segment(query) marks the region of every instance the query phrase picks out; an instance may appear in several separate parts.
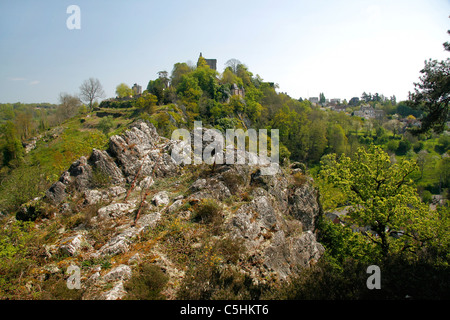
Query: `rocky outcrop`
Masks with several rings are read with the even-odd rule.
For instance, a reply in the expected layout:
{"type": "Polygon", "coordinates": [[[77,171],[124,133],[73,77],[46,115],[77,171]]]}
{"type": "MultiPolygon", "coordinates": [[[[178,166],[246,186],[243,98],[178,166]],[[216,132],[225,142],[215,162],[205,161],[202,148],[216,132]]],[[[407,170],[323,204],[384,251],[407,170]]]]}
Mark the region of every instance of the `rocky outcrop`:
{"type": "MultiPolygon", "coordinates": [[[[48,245],[47,257],[59,255],[69,256],[70,261],[87,261],[82,271],[84,291],[83,299],[122,299],[126,294],[124,283],[131,277],[134,266],[146,260],[159,265],[169,278],[169,286],[164,292],[168,298],[175,298],[178,287],[187,273],[186,264],[171,260],[194,252],[193,259],[207,259],[207,243],[201,243],[206,239],[211,243],[224,240],[236,241],[243,249],[238,258],[220,261],[225,265],[231,263],[256,284],[273,279],[283,281],[317,261],[323,254],[324,248],[317,240],[315,234],[315,224],[321,212],[317,193],[310,178],[298,184],[291,174],[303,169],[272,167],[273,175],[264,174],[260,165],[229,165],[203,166],[204,170],[197,175],[192,174],[190,167],[184,168],[175,164],[169,154],[175,143],[158,135],[154,126],[144,121],[139,121],[131,126],[124,134],[111,137],[107,151],[94,149],[89,157],[82,157],[73,163],[47,191],[45,199],[58,208],[60,214],[69,216],[83,210],[90,210],[85,221],[70,230],[62,229],[58,240],[48,245]],[[208,235],[200,234],[209,228],[205,226],[200,227],[191,214],[195,214],[196,204],[205,199],[212,199],[220,205],[221,227],[219,234],[208,235]],[[108,265],[100,261],[112,261],[113,265],[108,265]],[[189,179],[183,179],[182,173],[188,175],[189,179]],[[168,243],[159,242],[166,237],[168,243]]],[[[32,216],[32,210],[25,206],[23,215],[32,216]]]]}
{"type": "Polygon", "coordinates": [[[144,187],[148,186],[151,176],[162,177],[177,174],[178,168],[168,152],[171,141],[159,136],[154,126],[146,121],[139,121],[130,127],[124,134],[112,136],[109,142],[109,148],[105,150],[94,149],[89,157],[81,157],[72,164],[68,170],[63,173],[58,181],[52,185],[46,193],[46,199],[56,204],[63,202],[68,194],[67,190],[72,189],[78,192],[88,192],[92,189],[109,185],[124,187],[126,183],[131,183],[136,180],[140,181],[145,179],[144,187]]]}
{"type": "MultiPolygon", "coordinates": [[[[262,278],[274,271],[280,279],[285,279],[289,276],[316,261],[320,258],[324,251],[324,247],[318,242],[309,224],[305,224],[299,219],[291,219],[279,209],[285,209],[288,204],[278,203],[275,195],[271,195],[268,191],[258,187],[252,194],[255,198],[250,202],[240,207],[230,220],[228,225],[232,235],[243,240],[250,254],[258,261],[262,261],[262,264],[253,267],[252,274],[257,274],[262,278]]],[[[314,218],[318,215],[319,211],[310,210],[316,214],[314,218]]],[[[312,191],[311,198],[316,193],[312,191]]],[[[299,218],[304,216],[298,214],[299,218]]]]}
{"type": "Polygon", "coordinates": [[[295,189],[289,198],[289,206],[290,214],[295,218],[301,221],[303,226],[304,230],[314,230],[316,221],[320,211],[320,209],[317,192],[314,189],[311,182],[307,182],[300,186],[295,189]]]}

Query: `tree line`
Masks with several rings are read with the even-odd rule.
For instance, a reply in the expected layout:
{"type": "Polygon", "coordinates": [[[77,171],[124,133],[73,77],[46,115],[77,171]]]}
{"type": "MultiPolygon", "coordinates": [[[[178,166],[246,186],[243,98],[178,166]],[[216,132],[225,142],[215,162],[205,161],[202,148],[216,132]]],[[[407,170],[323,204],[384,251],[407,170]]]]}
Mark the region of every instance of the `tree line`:
{"type": "Polygon", "coordinates": [[[60,93],[58,99],[60,103],[56,105],[47,103],[34,104],[10,103],[0,104],[0,167],[5,166],[10,166],[14,167],[18,166],[24,154],[23,142],[51,128],[56,126],[73,117],[79,114],[83,114],[93,110],[94,106],[98,104],[95,100],[104,97],[104,92],[101,84],[99,80],[94,78],[89,78],[82,83],[79,89],[80,91],[78,95],[73,95],[66,93],[60,93]]]}

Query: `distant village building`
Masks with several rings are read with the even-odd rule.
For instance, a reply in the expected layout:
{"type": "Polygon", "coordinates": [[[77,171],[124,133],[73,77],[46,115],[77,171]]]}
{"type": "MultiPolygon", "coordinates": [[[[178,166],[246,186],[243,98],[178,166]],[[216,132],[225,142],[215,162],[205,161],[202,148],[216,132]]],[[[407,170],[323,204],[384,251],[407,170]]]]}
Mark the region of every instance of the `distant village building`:
{"type": "MultiPolygon", "coordinates": [[[[205,57],[205,60],[209,67],[214,70],[217,70],[217,59],[206,59],[205,57]]],[[[202,53],[200,53],[200,57],[202,57],[202,53]]]]}
{"type": "Polygon", "coordinates": [[[135,95],[141,95],[142,93],[142,86],[138,85],[135,83],[132,88],[132,91],[133,89],[135,95]]]}
{"type": "Polygon", "coordinates": [[[348,106],[346,105],[335,105],[330,107],[330,110],[340,112],[346,112],[346,110],[348,106]]]}
{"type": "Polygon", "coordinates": [[[330,99],[329,104],[331,105],[335,105],[340,104],[340,99],[338,98],[333,98],[335,99],[330,99]]]}
{"type": "Polygon", "coordinates": [[[310,97],[308,100],[312,103],[316,104],[319,103],[319,98],[317,97],[310,97]]]}
{"type": "Polygon", "coordinates": [[[237,95],[243,98],[245,97],[245,92],[243,88],[239,88],[236,83],[234,83],[231,88],[231,95],[237,95]]]}
{"type": "Polygon", "coordinates": [[[358,116],[367,119],[374,119],[381,120],[384,116],[384,111],[382,110],[372,108],[374,107],[368,106],[361,106],[360,110],[358,110],[354,112],[354,116],[358,116]]]}

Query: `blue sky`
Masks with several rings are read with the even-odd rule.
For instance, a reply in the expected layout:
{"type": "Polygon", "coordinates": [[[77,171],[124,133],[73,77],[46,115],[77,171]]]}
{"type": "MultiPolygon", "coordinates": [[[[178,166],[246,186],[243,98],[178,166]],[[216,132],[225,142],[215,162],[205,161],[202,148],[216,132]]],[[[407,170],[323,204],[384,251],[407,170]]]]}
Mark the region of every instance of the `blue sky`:
{"type": "Polygon", "coordinates": [[[322,91],[327,98],[349,99],[364,92],[378,92],[387,96],[396,95],[398,100],[406,99],[408,92],[412,90],[426,59],[446,59],[450,55],[443,50],[442,43],[450,40],[446,32],[450,27],[450,0],[410,0],[286,1],[280,0],[174,1],[117,1],[84,1],[80,0],[62,1],[10,1],[0,0],[0,102],[44,102],[57,103],[60,92],[77,94],[83,80],[93,76],[101,81],[108,98],[114,96],[115,88],[121,81],[131,86],[136,83],[146,87],[149,80],[156,78],[159,70],[171,71],[175,62],[196,62],[200,52],[207,58],[217,58],[219,73],[228,59],[235,58],[246,64],[251,72],[258,74],[265,80],[279,84],[279,90],[295,98],[318,96],[322,91]],[[70,30],[66,27],[67,7],[73,4],[79,6],[81,11],[81,30],[70,30]]]}

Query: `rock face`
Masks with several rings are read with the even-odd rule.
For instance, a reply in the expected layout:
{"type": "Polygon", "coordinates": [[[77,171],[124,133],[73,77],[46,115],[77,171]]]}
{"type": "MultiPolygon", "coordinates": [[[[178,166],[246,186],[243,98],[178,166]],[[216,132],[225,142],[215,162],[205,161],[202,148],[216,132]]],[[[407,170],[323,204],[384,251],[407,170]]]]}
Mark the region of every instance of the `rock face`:
{"type": "MultiPolygon", "coordinates": [[[[316,240],[315,225],[321,211],[312,181],[307,180],[301,185],[296,184],[289,170],[276,167],[273,175],[264,175],[259,166],[219,164],[213,168],[205,166],[204,171],[196,176],[192,175],[184,183],[183,175],[191,169],[177,166],[169,154],[175,143],[158,135],[154,126],[144,121],[139,121],[131,126],[124,134],[111,137],[108,149],[103,151],[94,149],[89,157],[82,157],[73,163],[49,189],[44,199],[59,209],[59,214],[76,214],[78,210],[89,210],[89,220],[60,231],[60,239],[48,245],[48,258],[60,253],[78,261],[87,261],[86,266],[95,265],[83,269],[85,295],[82,299],[122,299],[126,294],[124,283],[131,277],[134,267],[143,261],[151,261],[160,265],[169,278],[169,287],[165,291],[168,298],[176,298],[176,291],[187,271],[186,263],[173,262],[181,255],[198,251],[205,256],[208,251],[206,243],[200,242],[207,237],[209,241],[234,240],[244,249],[239,261],[233,265],[257,283],[273,277],[283,281],[320,259],[325,248],[316,240]],[[205,199],[212,199],[222,207],[220,235],[200,235],[201,230],[191,216],[196,204],[205,199]],[[180,227],[180,221],[186,221],[184,225],[180,227]],[[110,266],[104,261],[113,261],[110,266]],[[167,239],[168,243],[158,242],[167,239]],[[135,193],[130,193],[132,186],[135,193]],[[174,186],[182,184],[180,188],[174,186]]],[[[30,208],[24,207],[24,215],[32,213],[30,208]]]]}
{"type": "Polygon", "coordinates": [[[99,182],[99,176],[104,178],[110,185],[123,187],[127,182],[130,183],[136,179],[140,180],[147,179],[143,186],[148,186],[150,176],[154,174],[156,177],[170,176],[178,173],[178,168],[168,153],[163,151],[167,146],[171,144],[170,140],[159,136],[154,126],[148,122],[140,121],[130,126],[132,127],[122,135],[118,135],[110,137],[109,148],[105,151],[94,149],[89,157],[90,158],[82,157],[73,163],[68,170],[63,173],[58,181],[52,185],[50,189],[46,192],[46,198],[56,204],[63,202],[68,195],[67,190],[72,189],[78,192],[89,192],[89,190],[95,188],[99,182]]]}
{"type": "MultiPolygon", "coordinates": [[[[279,186],[284,184],[282,177],[274,176],[269,178],[266,185],[267,189],[259,187],[252,192],[253,200],[239,208],[236,213],[229,221],[228,226],[233,236],[242,239],[250,254],[263,263],[253,268],[253,272],[263,277],[271,272],[275,272],[281,279],[285,279],[290,275],[310,265],[310,263],[318,260],[324,252],[324,247],[317,241],[313,232],[314,228],[313,223],[320,213],[318,205],[314,203],[310,207],[304,203],[303,198],[296,197],[297,189],[293,192],[294,196],[288,199],[282,196],[273,186],[279,186]],[[295,214],[290,213],[291,208],[295,214]]],[[[307,199],[316,199],[316,192],[310,185],[303,194],[307,199]]]]}

